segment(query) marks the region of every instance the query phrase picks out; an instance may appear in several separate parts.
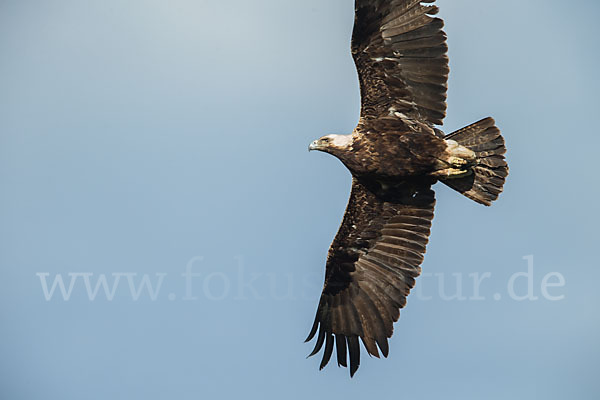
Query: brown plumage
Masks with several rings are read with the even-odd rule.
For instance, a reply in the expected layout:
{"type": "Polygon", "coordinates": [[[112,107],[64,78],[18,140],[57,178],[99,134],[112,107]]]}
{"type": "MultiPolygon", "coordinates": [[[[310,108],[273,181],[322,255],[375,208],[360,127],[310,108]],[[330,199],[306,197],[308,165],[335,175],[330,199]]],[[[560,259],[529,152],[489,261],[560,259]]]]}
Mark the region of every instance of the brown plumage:
{"type": "Polygon", "coordinates": [[[353,376],[360,364],[360,341],[371,356],[388,355],[388,341],[408,295],[420,273],[434,212],[435,198],[431,186],[439,180],[480,204],[490,205],[501,193],[508,170],[504,157],[504,141],[492,118],[487,118],[446,136],[434,125],[441,125],[446,113],[446,99],[448,68],[446,37],[441,19],[433,17],[438,10],[433,1],[403,0],[356,0],[355,23],[352,40],[352,53],[359,75],[362,107],[360,120],[352,135],[329,135],[313,142],[308,149],[327,152],[339,158],[353,174],[352,191],[344,218],[327,256],[325,283],[314,322],[307,341],[317,337],[313,355],[324,349],[321,368],[328,364],[335,349],[338,365],[349,366],[353,376]]]}

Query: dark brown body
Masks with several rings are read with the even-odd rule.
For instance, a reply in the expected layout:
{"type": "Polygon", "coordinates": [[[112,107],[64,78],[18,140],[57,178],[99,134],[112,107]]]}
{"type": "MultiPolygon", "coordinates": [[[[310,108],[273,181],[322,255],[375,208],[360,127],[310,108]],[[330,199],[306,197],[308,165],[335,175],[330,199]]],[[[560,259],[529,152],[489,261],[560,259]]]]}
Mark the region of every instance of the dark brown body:
{"type": "Polygon", "coordinates": [[[337,151],[331,148],[331,154],[339,158],[355,177],[365,179],[372,177],[378,180],[388,180],[392,181],[429,175],[433,172],[447,167],[447,163],[443,161],[447,156],[446,150],[447,146],[444,140],[436,136],[433,130],[429,128],[430,132],[418,132],[410,131],[398,132],[394,131],[367,135],[359,132],[360,127],[352,134],[353,139],[350,151],[337,151]]]}

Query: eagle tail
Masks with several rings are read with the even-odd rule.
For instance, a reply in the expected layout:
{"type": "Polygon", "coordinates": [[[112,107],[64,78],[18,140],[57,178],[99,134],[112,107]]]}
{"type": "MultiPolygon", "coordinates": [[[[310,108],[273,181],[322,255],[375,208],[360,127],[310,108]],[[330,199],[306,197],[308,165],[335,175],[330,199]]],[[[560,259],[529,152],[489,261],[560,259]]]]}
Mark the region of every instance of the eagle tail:
{"type": "Polygon", "coordinates": [[[504,156],[506,152],[505,142],[500,131],[496,126],[493,118],[487,118],[445,136],[445,140],[452,140],[476,153],[476,160],[472,168],[473,173],[465,177],[441,179],[443,183],[461,193],[467,197],[481,204],[488,206],[497,199],[503,188],[509,169],[504,156]]]}

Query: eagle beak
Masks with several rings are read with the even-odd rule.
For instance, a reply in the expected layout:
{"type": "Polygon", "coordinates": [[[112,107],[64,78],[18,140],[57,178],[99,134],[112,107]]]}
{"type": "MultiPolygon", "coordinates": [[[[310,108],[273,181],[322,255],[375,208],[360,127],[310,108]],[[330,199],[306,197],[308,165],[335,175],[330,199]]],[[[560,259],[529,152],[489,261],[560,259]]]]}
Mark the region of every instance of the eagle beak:
{"type": "Polygon", "coordinates": [[[310,145],[309,144],[308,151],[317,150],[319,149],[318,140],[314,140],[310,145]]]}

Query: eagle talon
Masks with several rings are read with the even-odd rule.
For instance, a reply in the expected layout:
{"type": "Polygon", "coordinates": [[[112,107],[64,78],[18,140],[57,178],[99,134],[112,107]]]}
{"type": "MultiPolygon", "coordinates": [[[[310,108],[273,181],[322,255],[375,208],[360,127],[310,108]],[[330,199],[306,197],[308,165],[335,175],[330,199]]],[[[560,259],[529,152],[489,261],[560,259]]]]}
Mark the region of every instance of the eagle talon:
{"type": "Polygon", "coordinates": [[[469,175],[473,172],[470,170],[461,169],[453,168],[446,168],[448,169],[444,169],[433,172],[431,175],[438,178],[444,178],[442,179],[453,178],[461,178],[469,175]]]}
{"type": "Polygon", "coordinates": [[[462,158],[454,156],[449,158],[449,162],[452,166],[456,167],[460,167],[464,166],[468,164],[468,161],[462,158]]]}

